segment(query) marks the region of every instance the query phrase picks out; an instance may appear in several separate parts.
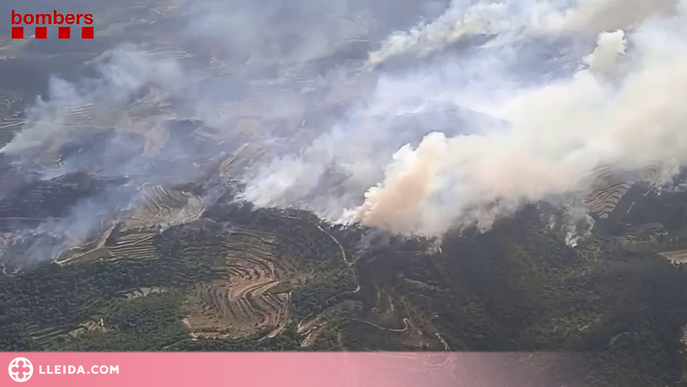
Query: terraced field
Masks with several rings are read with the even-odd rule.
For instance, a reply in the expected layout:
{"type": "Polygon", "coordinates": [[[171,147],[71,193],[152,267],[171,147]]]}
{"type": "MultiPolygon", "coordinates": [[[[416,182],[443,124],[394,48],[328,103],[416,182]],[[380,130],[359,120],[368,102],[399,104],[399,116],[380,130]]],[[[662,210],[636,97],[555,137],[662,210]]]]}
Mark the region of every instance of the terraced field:
{"type": "Polygon", "coordinates": [[[194,337],[241,337],[267,330],[271,337],[281,332],[289,321],[290,299],[289,289],[283,286],[277,292],[273,291],[277,285],[289,285],[298,274],[293,264],[275,257],[272,251],[276,236],[265,233],[245,230],[232,230],[227,237],[227,264],[228,278],[224,281],[218,281],[214,283],[197,285],[189,301],[190,315],[184,320],[194,337]]]}
{"type": "Polygon", "coordinates": [[[67,126],[87,126],[93,124],[95,120],[95,109],[93,103],[89,103],[80,106],[66,107],[59,110],[56,114],[59,117],[63,117],[63,121],[55,124],[67,126]]]}
{"type": "Polygon", "coordinates": [[[153,243],[153,239],[157,233],[153,232],[139,231],[137,230],[130,233],[124,233],[105,246],[114,259],[153,259],[158,257],[157,251],[153,243]]]}
{"type": "Polygon", "coordinates": [[[687,264],[687,250],[677,250],[679,251],[662,252],[661,255],[665,257],[667,259],[672,263],[676,265],[680,265],[687,264]]]}
{"type": "MultiPolygon", "coordinates": [[[[293,309],[292,296],[295,290],[299,299],[313,287],[317,288],[324,281],[347,271],[352,274],[351,267],[342,260],[340,249],[332,258],[333,264],[310,262],[308,258],[314,246],[309,244],[290,251],[283,250],[284,242],[295,248],[303,237],[293,233],[291,237],[280,232],[277,236],[274,230],[279,230],[284,222],[292,223],[300,218],[268,216],[258,229],[248,224],[227,230],[226,251],[227,280],[197,285],[188,302],[190,313],[185,322],[195,338],[210,337],[247,337],[263,331],[266,338],[274,337],[282,332],[298,318],[304,317],[299,311],[293,309]]],[[[323,229],[317,233],[325,238],[321,243],[331,244],[332,240],[323,229]]],[[[313,335],[308,331],[298,331],[300,335],[313,335]]],[[[335,309],[338,301],[330,300],[335,309]]],[[[325,319],[326,313],[318,319],[325,319]]]]}
{"type": "MultiPolygon", "coordinates": [[[[68,249],[54,261],[66,270],[80,270],[89,265],[129,265],[135,262],[148,266],[163,265],[179,275],[189,275],[180,281],[187,285],[166,285],[155,282],[134,282],[115,292],[130,302],[140,298],[178,294],[185,294],[182,308],[188,337],[194,340],[214,338],[237,340],[257,335],[266,339],[277,337],[305,317],[302,310],[294,309],[293,292],[300,301],[305,297],[329,297],[328,301],[317,305],[322,310],[314,315],[317,322],[335,320],[351,313],[345,292],[329,295],[318,290],[333,278],[349,278],[338,283],[354,295],[353,269],[343,246],[324,228],[312,219],[303,219],[296,215],[266,213],[265,218],[257,224],[251,222],[226,228],[218,223],[202,218],[203,211],[195,212],[192,220],[178,215],[194,197],[182,191],[151,187],[143,193],[141,204],[124,220],[103,224],[104,231],[91,242],[68,249]],[[197,265],[201,263],[216,274],[195,276],[177,265],[197,265]],[[312,230],[313,235],[305,237],[296,230],[303,228],[312,230]],[[322,260],[320,254],[328,250],[329,258],[322,260]],[[284,227],[293,229],[286,235],[280,230],[284,227]],[[349,310],[342,315],[340,310],[349,310]]],[[[32,335],[37,345],[48,346],[66,340],[112,332],[112,327],[92,316],[83,322],[83,313],[74,314],[75,323],[39,328],[32,335]]],[[[308,346],[317,335],[311,328],[298,333],[308,346]]],[[[111,306],[97,302],[90,306],[110,310],[111,306]]]]}
{"type": "Polygon", "coordinates": [[[82,263],[102,259],[112,260],[127,259],[152,259],[160,257],[153,242],[162,228],[192,222],[200,218],[204,210],[201,198],[182,190],[166,189],[159,186],[154,186],[144,190],[140,203],[129,215],[120,220],[112,219],[102,225],[102,231],[93,242],[71,248],[59,256],[55,261],[60,264],[65,264],[78,262],[82,263]]]}
{"type": "Polygon", "coordinates": [[[141,203],[127,218],[123,220],[123,228],[130,229],[151,227],[168,226],[190,222],[199,219],[202,215],[204,210],[202,198],[182,189],[166,189],[160,186],[154,186],[145,189],[143,193],[141,203]]]}
{"type": "Polygon", "coordinates": [[[226,185],[230,186],[236,182],[236,177],[247,171],[249,167],[255,164],[265,153],[265,149],[261,147],[245,143],[239,147],[236,151],[232,152],[219,166],[219,177],[226,185]]]}
{"type": "Polygon", "coordinates": [[[598,168],[589,176],[588,183],[584,183],[587,194],[585,201],[591,212],[602,218],[607,218],[614,210],[620,201],[635,184],[640,183],[647,183],[649,190],[656,186],[663,175],[663,166],[659,164],[651,164],[637,171],[620,169],[610,166],[598,168]]]}

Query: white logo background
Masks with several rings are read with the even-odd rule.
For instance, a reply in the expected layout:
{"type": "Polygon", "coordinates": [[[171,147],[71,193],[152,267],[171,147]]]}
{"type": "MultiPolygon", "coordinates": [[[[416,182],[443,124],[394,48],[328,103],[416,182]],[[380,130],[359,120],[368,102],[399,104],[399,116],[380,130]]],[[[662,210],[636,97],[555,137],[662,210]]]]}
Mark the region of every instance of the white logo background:
{"type": "Polygon", "coordinates": [[[33,368],[32,364],[28,359],[21,357],[17,357],[10,362],[8,369],[9,376],[15,381],[20,383],[28,381],[31,377],[33,373],[33,368]]]}

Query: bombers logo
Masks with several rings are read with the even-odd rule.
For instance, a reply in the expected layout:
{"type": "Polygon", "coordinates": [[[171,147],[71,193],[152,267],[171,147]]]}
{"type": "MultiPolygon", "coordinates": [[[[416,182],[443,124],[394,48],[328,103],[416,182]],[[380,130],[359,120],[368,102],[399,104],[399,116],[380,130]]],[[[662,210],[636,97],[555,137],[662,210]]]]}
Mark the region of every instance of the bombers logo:
{"type": "Polygon", "coordinates": [[[21,357],[17,357],[11,361],[8,368],[8,372],[11,379],[15,381],[20,383],[28,381],[31,377],[33,373],[33,368],[32,364],[28,359],[21,357]]]}
{"type": "Polygon", "coordinates": [[[81,39],[94,39],[94,29],[91,25],[94,23],[93,14],[62,14],[55,10],[51,13],[37,14],[21,14],[12,9],[11,13],[12,35],[12,39],[24,39],[24,27],[19,25],[35,25],[35,39],[47,39],[48,26],[57,25],[58,39],[71,39],[71,27],[62,25],[79,25],[83,24],[86,26],[81,26],[81,39]]]}

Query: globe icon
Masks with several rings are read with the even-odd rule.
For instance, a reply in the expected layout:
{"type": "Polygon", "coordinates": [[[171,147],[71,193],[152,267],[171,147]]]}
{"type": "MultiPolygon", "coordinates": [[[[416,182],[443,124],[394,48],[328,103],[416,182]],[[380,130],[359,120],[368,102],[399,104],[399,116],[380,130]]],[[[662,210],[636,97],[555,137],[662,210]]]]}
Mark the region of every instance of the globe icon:
{"type": "Polygon", "coordinates": [[[12,360],[9,365],[8,369],[9,375],[13,380],[20,383],[28,381],[31,377],[33,373],[33,367],[31,362],[27,358],[19,357],[12,360]]]}

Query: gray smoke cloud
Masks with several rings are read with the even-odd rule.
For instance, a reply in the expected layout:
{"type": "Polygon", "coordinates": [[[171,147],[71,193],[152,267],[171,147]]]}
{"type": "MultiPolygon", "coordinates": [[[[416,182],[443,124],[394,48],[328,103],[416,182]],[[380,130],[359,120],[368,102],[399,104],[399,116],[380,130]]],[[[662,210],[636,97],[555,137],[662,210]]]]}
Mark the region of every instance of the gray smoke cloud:
{"type": "MultiPolygon", "coordinates": [[[[0,152],[38,171],[40,181],[85,171],[108,177],[124,177],[128,183],[75,204],[63,219],[46,221],[30,232],[51,235],[39,246],[62,247],[87,240],[109,219],[137,204],[144,186],[207,182],[225,156],[247,142],[264,150],[263,156],[234,178],[244,183],[239,198],[261,207],[295,207],[310,210],[331,222],[360,224],[393,233],[439,237],[449,229],[476,226],[487,230],[496,219],[514,213],[524,204],[545,200],[554,203],[575,195],[584,180],[601,165],[635,170],[658,162],[666,167],[667,180],[687,155],[686,117],[680,99],[687,91],[687,14],[684,1],[579,1],[573,4],[563,0],[414,2],[348,0],[279,2],[238,0],[189,2],[178,0],[172,9],[174,32],[163,41],[121,46],[107,52],[93,77],[73,81],[53,77],[48,94],[27,109],[27,122],[21,133],[0,152]],[[187,117],[210,127],[203,142],[187,136],[177,122],[187,117]],[[86,124],[75,118],[74,109],[86,106],[92,118],[86,124]],[[156,45],[173,47],[172,52],[154,52],[156,45]],[[59,165],[51,165],[59,153],[65,154],[59,165]]],[[[572,243],[590,227],[590,220],[575,207],[569,212],[579,227],[572,225],[567,239],[572,243]]]]}
{"type": "MultiPolygon", "coordinates": [[[[308,157],[282,158],[265,167],[264,173],[250,182],[246,197],[258,203],[285,205],[281,192],[308,191],[319,171],[307,167],[340,158],[356,185],[346,192],[363,195],[362,202],[343,211],[339,220],[354,221],[400,233],[438,236],[452,227],[477,226],[488,229],[496,218],[515,212],[523,204],[577,191],[580,180],[602,165],[616,165],[625,168],[640,168],[658,160],[673,165],[685,162],[685,115],[679,101],[687,86],[684,3],[646,2],[637,7],[621,2],[582,2],[569,9],[550,1],[533,4],[538,24],[522,8],[511,2],[483,2],[469,7],[458,1],[433,23],[425,24],[406,33],[396,34],[368,57],[376,63],[400,54],[427,55],[426,47],[436,52],[458,40],[478,35],[496,35],[492,40],[462,57],[431,61],[401,76],[383,76],[363,106],[338,128],[323,135],[306,150],[308,157]],[[431,111],[438,99],[460,108],[481,112],[507,124],[503,127],[472,122],[456,124],[453,134],[438,130],[425,135],[419,144],[406,144],[386,154],[399,137],[390,122],[394,117],[431,111]],[[517,49],[534,42],[584,41],[586,35],[595,37],[588,44],[563,47],[558,53],[576,70],[543,82],[544,77],[528,82],[519,77],[517,49]],[[387,149],[374,148],[375,142],[388,145],[387,149]],[[362,193],[354,189],[368,184],[368,189],[362,193]],[[471,133],[457,134],[468,127],[471,133]]],[[[431,119],[415,127],[416,135],[432,128],[431,119]]],[[[345,195],[328,198],[337,204],[348,201],[345,195]]],[[[549,58],[538,58],[544,65],[549,58]]]]}
{"type": "MultiPolygon", "coordinates": [[[[328,131],[330,127],[308,127],[304,134],[294,137],[292,130],[307,122],[324,122],[317,109],[347,101],[359,91],[360,81],[348,88],[350,67],[346,60],[364,61],[372,23],[377,34],[384,35],[393,28],[405,28],[402,12],[389,12],[390,1],[377,2],[374,10],[364,1],[242,1],[172,1],[155,8],[141,20],[125,20],[128,29],[148,29],[142,41],[117,45],[85,63],[92,65],[81,77],[51,77],[47,91],[26,109],[26,122],[21,132],[0,150],[3,174],[6,168],[15,180],[1,191],[3,233],[0,261],[53,259],[61,250],[87,242],[143,202],[145,188],[157,184],[167,187],[189,183],[208,183],[216,174],[220,161],[247,141],[278,154],[299,150],[315,130],[328,131]],[[16,203],[27,183],[40,193],[65,178],[73,184],[88,186],[93,178],[123,178],[122,182],[87,197],[64,201],[63,211],[36,218],[16,216],[16,203]],[[195,136],[189,132],[195,124],[207,126],[203,135],[195,136]],[[325,90],[340,84],[344,86],[330,92],[325,90]],[[12,232],[6,232],[10,224],[17,225],[12,232]]],[[[207,200],[221,196],[221,187],[210,187],[207,200]]],[[[24,213],[45,213],[44,209],[23,209],[24,213]]],[[[405,14],[417,14],[415,7],[406,7],[405,14]]],[[[98,21],[104,23],[107,12],[102,9],[98,21]]],[[[120,41],[132,38],[126,34],[120,41]]]]}
{"type": "Polygon", "coordinates": [[[154,84],[174,92],[183,88],[185,75],[183,70],[173,58],[153,58],[147,53],[136,46],[127,44],[117,48],[110,53],[110,60],[97,66],[97,77],[83,79],[76,82],[71,82],[55,76],[51,77],[46,100],[41,96],[26,110],[27,120],[24,128],[1,151],[7,154],[19,154],[28,149],[51,142],[69,139],[85,130],[94,130],[93,125],[81,124],[72,120],[72,109],[87,106],[93,106],[93,115],[98,127],[114,126],[125,123],[117,113],[134,99],[144,86],[154,84]]]}

